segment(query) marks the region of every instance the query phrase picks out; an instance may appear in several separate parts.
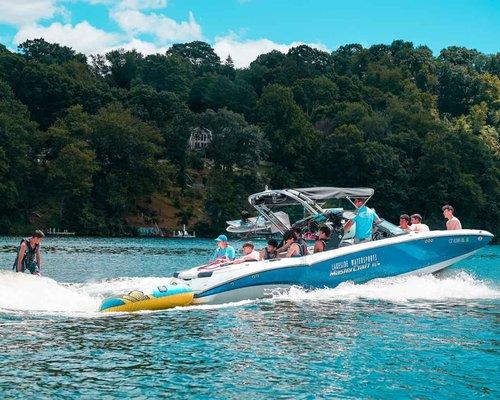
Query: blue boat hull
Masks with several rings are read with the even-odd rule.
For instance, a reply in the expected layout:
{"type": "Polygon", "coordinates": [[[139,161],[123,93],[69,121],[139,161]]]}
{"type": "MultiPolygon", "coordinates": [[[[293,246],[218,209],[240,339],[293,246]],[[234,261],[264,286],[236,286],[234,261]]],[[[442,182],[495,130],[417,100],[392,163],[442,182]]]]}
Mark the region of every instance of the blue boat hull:
{"type": "Polygon", "coordinates": [[[266,289],[296,285],[308,288],[332,288],[346,281],[361,283],[374,279],[411,274],[430,273],[440,270],[471,255],[491,241],[492,235],[485,231],[483,234],[472,233],[459,235],[455,234],[445,235],[430,234],[401,239],[393,238],[349,247],[303,257],[303,263],[288,266],[284,265],[277,268],[250,268],[248,274],[223,281],[195,294],[195,303],[230,301],[261,297],[266,289]]]}

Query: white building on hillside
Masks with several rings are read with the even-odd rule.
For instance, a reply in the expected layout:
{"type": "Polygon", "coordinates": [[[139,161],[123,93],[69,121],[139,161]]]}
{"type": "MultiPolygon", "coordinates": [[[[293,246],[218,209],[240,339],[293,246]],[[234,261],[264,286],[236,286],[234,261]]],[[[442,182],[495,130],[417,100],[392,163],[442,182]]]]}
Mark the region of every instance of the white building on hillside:
{"type": "Polygon", "coordinates": [[[211,143],[212,139],[212,132],[204,127],[197,127],[192,129],[192,132],[189,139],[188,145],[189,149],[194,150],[200,150],[205,148],[211,143]]]}

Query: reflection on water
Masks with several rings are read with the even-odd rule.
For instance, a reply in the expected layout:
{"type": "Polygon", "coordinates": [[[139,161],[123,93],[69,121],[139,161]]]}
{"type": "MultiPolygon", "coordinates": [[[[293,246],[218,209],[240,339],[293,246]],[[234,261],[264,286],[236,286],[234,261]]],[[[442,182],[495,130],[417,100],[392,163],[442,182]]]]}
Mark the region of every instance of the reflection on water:
{"type": "MultiPolygon", "coordinates": [[[[174,270],[202,263],[215,244],[209,240],[179,241],[144,239],[51,238],[45,244],[45,279],[0,271],[0,398],[163,398],[235,398],[239,399],[272,398],[458,398],[499,397],[498,334],[499,277],[498,273],[499,248],[493,247],[441,275],[376,281],[363,285],[344,284],[337,288],[307,292],[297,287],[268,299],[217,306],[193,306],[158,312],[99,314],[96,310],[101,299],[109,294],[134,289],[147,290],[162,283],[174,270]]],[[[0,265],[10,266],[17,238],[0,238],[0,265]]]]}

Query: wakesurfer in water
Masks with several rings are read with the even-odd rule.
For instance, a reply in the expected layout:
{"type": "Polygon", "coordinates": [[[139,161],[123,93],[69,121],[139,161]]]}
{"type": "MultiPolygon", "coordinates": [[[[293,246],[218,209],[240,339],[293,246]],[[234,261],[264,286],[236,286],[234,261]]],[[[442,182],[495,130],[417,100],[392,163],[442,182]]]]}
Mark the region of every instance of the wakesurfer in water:
{"type": "Polygon", "coordinates": [[[28,270],[34,275],[41,275],[41,264],[40,245],[45,235],[41,230],[37,230],[28,238],[22,239],[18,249],[17,256],[12,269],[17,272],[24,272],[28,270]]]}

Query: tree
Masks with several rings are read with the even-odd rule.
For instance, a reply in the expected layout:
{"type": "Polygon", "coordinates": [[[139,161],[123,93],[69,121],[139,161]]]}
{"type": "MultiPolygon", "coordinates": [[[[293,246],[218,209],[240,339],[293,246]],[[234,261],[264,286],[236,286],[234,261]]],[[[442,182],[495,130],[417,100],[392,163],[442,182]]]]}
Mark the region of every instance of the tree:
{"type": "Polygon", "coordinates": [[[141,197],[151,195],[162,183],[167,165],[158,163],[158,159],[161,153],[160,145],[164,142],[160,132],[153,127],[133,117],[131,113],[118,104],[113,104],[99,111],[92,124],[91,144],[96,154],[96,159],[99,165],[99,171],[96,175],[94,183],[94,197],[96,205],[102,209],[104,214],[112,218],[121,218],[132,209],[136,201],[141,197]]]}
{"type": "Polygon", "coordinates": [[[322,106],[326,106],[336,101],[338,96],[338,89],[337,85],[327,78],[323,76],[313,78],[309,78],[297,81],[293,87],[294,98],[309,118],[313,118],[314,115],[317,109],[322,106]]]}
{"type": "Polygon", "coordinates": [[[225,109],[216,112],[209,110],[199,116],[199,125],[209,130],[212,134],[212,140],[208,148],[208,157],[212,159],[216,167],[220,167],[224,170],[231,170],[236,167],[256,173],[260,162],[266,158],[269,148],[269,144],[265,138],[262,131],[256,126],[248,125],[243,116],[225,109]]]}
{"type": "Polygon", "coordinates": [[[197,79],[193,84],[189,96],[188,105],[193,112],[202,112],[209,108],[215,110],[225,107],[235,112],[249,115],[256,105],[257,96],[253,89],[249,84],[242,80],[236,79],[234,81],[224,76],[218,75],[209,75],[197,79]]]}
{"type": "Polygon", "coordinates": [[[134,115],[138,117],[143,121],[153,124],[160,129],[165,128],[169,121],[177,114],[183,112],[187,108],[175,93],[164,91],[158,92],[150,86],[146,85],[136,85],[128,92],[129,98],[129,105],[134,115]]]}
{"type": "Polygon", "coordinates": [[[174,93],[184,100],[187,96],[190,85],[193,78],[193,69],[187,60],[175,54],[168,56],[157,54],[146,56],[140,65],[139,74],[140,80],[145,84],[153,87],[158,91],[168,91],[174,93]]]}
{"type": "Polygon", "coordinates": [[[293,83],[298,79],[311,78],[326,73],[329,67],[332,66],[332,62],[331,55],[327,52],[315,49],[305,45],[300,45],[289,50],[286,56],[283,66],[283,72],[287,78],[287,83],[293,83]]]}
{"type": "Polygon", "coordinates": [[[122,49],[118,49],[107,53],[105,57],[109,65],[109,80],[112,85],[125,89],[130,89],[133,80],[137,78],[139,68],[143,59],[143,56],[135,50],[130,51],[126,51],[122,49]]]}
{"type": "Polygon", "coordinates": [[[187,61],[193,66],[198,76],[210,73],[219,72],[221,67],[221,60],[209,44],[201,41],[193,41],[193,42],[181,44],[175,44],[167,51],[167,55],[172,56],[178,56],[187,61]]]}
{"type": "Polygon", "coordinates": [[[221,72],[224,75],[231,79],[234,79],[236,75],[234,64],[234,63],[230,55],[228,55],[222,67],[221,72]]]}
{"type": "Polygon", "coordinates": [[[443,62],[454,66],[465,67],[470,71],[481,72],[485,72],[488,61],[488,58],[483,54],[474,49],[468,49],[464,47],[452,46],[441,50],[438,60],[443,62]]]}
{"type": "Polygon", "coordinates": [[[39,201],[39,197],[36,193],[38,188],[37,175],[38,163],[35,155],[38,148],[39,137],[36,124],[31,121],[26,107],[16,100],[9,86],[0,80],[0,199],[0,219],[3,232],[11,226],[27,223],[27,218],[39,201]]]}
{"type": "Polygon", "coordinates": [[[267,139],[271,144],[270,161],[274,162],[275,166],[271,173],[271,181],[273,186],[293,186],[308,181],[309,173],[309,161],[313,156],[314,143],[317,139],[315,130],[293,98],[291,89],[278,85],[270,85],[264,91],[258,104],[259,123],[263,130],[267,139]]]}
{"type": "Polygon", "coordinates": [[[76,61],[85,64],[87,60],[85,54],[77,53],[72,49],[68,47],[59,45],[60,44],[47,42],[42,38],[37,38],[39,39],[27,40],[18,46],[19,49],[26,59],[36,61],[47,64],[57,63],[58,64],[62,64],[71,61],[76,61]]]}

